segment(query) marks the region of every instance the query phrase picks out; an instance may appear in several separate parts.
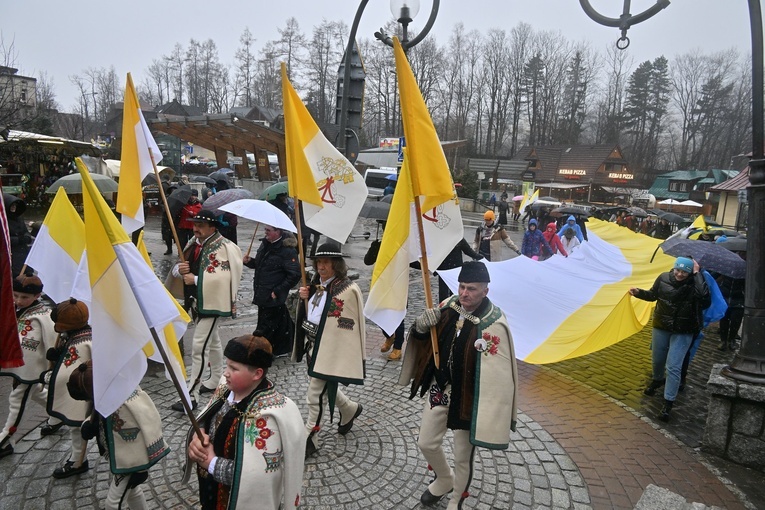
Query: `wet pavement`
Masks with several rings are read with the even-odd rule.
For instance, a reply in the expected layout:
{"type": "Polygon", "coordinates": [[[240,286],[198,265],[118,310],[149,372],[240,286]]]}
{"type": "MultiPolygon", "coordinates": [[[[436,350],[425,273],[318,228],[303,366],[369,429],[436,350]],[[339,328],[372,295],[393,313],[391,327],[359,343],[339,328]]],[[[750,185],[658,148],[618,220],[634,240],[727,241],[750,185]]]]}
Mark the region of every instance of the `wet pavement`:
{"type": "MultiPolygon", "coordinates": [[[[733,465],[700,452],[707,407],[706,381],[714,363],[726,363],[732,354],[717,352],[715,333],[710,331],[690,369],[688,385],[677,401],[672,421],[667,424],[653,419],[661,404],[661,397],[644,397],[641,392],[650,375],[650,327],[618,344],[588,356],[546,366],[520,364],[520,411],[518,431],[511,435],[510,448],[502,453],[479,449],[467,508],[485,509],[534,508],[633,508],[650,483],[670,490],[690,502],[725,508],[765,508],[765,496],[760,486],[763,474],[733,465]]],[[[422,401],[407,399],[408,390],[396,385],[400,363],[390,361],[378,350],[384,339],[378,327],[367,322],[368,377],[363,387],[349,387],[348,396],[364,404],[364,411],[347,437],[336,434],[334,425],[325,422],[321,451],[306,462],[302,507],[312,509],[391,509],[420,508],[419,497],[431,478],[416,445],[422,401]]],[[[42,410],[33,404],[19,435],[27,434],[16,446],[16,454],[0,460],[0,509],[99,508],[109,484],[108,462],[98,461],[95,445],[89,451],[91,470],[82,476],[57,481],[49,475],[68,455],[68,438],[64,432],[41,438],[37,427],[44,418],[42,410]]],[[[174,451],[151,470],[145,489],[151,508],[198,508],[196,483],[180,486],[183,443],[189,420],[167,408],[178,396],[156,366],[145,376],[142,386],[153,398],[162,415],[165,436],[174,451]]],[[[354,235],[344,247],[351,270],[359,275],[358,283],[366,296],[371,270],[360,261],[376,234],[376,222],[360,219],[354,235]]],[[[304,415],[307,380],[304,366],[280,357],[270,374],[279,388],[299,405],[304,415]]],[[[252,331],[257,316],[250,303],[252,270],[245,269],[239,300],[240,318],[223,320],[220,338],[227,339],[252,331]]],[[[158,218],[150,217],[145,237],[158,274],[165,275],[174,258],[162,255],[158,218]]],[[[424,303],[422,286],[412,285],[407,325],[424,303]]],[[[242,220],[239,229],[239,244],[246,252],[255,224],[242,220]]],[[[0,420],[5,420],[9,379],[0,377],[0,420]]],[[[466,213],[466,238],[470,241],[479,215],[466,213]]],[[[518,244],[523,230],[513,223],[508,230],[518,244]]],[[[189,354],[191,333],[184,338],[189,354]]]]}

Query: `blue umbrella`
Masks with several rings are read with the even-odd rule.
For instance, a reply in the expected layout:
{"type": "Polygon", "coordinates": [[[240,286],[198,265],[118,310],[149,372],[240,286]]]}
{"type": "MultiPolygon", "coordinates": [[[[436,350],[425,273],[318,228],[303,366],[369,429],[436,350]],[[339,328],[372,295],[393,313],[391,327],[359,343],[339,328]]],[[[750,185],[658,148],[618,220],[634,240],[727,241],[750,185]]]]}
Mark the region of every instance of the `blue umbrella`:
{"type": "Polygon", "coordinates": [[[387,176],[386,175],[386,179],[392,181],[397,181],[398,176],[396,174],[392,174],[387,176]]]}

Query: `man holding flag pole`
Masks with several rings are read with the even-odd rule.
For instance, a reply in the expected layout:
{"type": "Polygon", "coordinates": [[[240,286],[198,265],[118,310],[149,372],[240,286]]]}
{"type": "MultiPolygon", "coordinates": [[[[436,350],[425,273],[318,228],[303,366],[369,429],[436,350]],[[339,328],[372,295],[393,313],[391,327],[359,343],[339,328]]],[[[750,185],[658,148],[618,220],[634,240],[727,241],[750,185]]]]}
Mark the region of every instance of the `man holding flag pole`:
{"type": "Polygon", "coordinates": [[[487,268],[481,262],[467,262],[461,271],[459,296],[453,296],[437,307],[433,307],[428,275],[428,259],[436,267],[464,235],[460,214],[454,198],[454,188],[444,154],[428,111],[400,43],[395,37],[394,48],[404,130],[407,145],[402,168],[374,272],[365,314],[385,330],[395,328],[405,313],[400,303],[404,302],[408,284],[408,263],[413,254],[414,236],[410,234],[411,203],[413,204],[419,238],[420,257],[426,298],[426,310],[415,322],[407,348],[399,384],[407,384],[413,380],[411,398],[420,390],[420,397],[429,391],[429,397],[424,407],[418,444],[436,477],[421,496],[423,505],[434,505],[450,492],[455,492],[449,503],[449,510],[461,509],[471,481],[472,463],[476,445],[496,449],[507,449],[510,430],[515,427],[517,375],[512,339],[505,315],[487,299],[489,278],[487,268]],[[447,428],[454,431],[454,471],[449,468],[442,444],[447,428]],[[432,229],[441,226],[440,235],[432,229]]]}
{"type": "Polygon", "coordinates": [[[338,384],[364,384],[365,332],[361,292],[357,285],[348,279],[340,244],[346,240],[367,197],[367,189],[361,176],[350,163],[323,135],[288,79],[286,65],[281,64],[289,193],[294,199],[302,277],[300,292],[301,302],[298,306],[296,334],[292,358],[297,362],[306,357],[310,379],[307,395],[309,410],[306,422],[306,457],[318,452],[324,401],[328,403],[331,418],[336,403],[340,413],[338,434],[347,434],[362,411],[361,404],[352,401],[338,388],[338,384]],[[306,226],[334,240],[320,245],[313,255],[315,274],[310,286],[306,278],[301,228],[301,202],[306,226]]]}

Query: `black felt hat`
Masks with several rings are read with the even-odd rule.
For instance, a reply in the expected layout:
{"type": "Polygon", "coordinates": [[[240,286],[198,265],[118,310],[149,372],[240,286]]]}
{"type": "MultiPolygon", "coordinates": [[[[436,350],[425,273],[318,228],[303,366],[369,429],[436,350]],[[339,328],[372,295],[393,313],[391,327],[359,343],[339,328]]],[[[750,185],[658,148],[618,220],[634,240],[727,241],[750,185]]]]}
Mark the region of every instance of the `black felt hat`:
{"type": "Polygon", "coordinates": [[[342,254],[340,244],[334,241],[329,241],[319,246],[314,254],[309,257],[313,259],[324,258],[342,258],[347,257],[342,254]]]}
{"type": "Polygon", "coordinates": [[[465,283],[490,283],[490,278],[489,273],[486,267],[482,262],[476,261],[469,261],[464,263],[458,277],[458,282],[465,283]]]}
{"type": "Polygon", "coordinates": [[[206,222],[216,227],[220,227],[220,223],[216,215],[210,210],[206,210],[204,209],[199,211],[190,221],[195,222],[206,222]]]}

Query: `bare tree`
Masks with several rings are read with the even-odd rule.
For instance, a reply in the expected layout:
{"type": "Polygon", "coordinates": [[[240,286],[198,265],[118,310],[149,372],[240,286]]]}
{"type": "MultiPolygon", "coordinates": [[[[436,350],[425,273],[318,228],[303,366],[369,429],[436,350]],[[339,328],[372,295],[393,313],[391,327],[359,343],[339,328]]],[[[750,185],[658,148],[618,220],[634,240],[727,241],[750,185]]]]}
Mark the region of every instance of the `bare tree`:
{"type": "Polygon", "coordinates": [[[323,20],[321,24],[314,27],[308,53],[309,55],[307,73],[308,82],[307,89],[307,107],[318,122],[334,122],[334,95],[337,65],[343,54],[345,46],[344,38],[347,31],[346,25],[341,22],[323,20]]]}
{"type": "Polygon", "coordinates": [[[156,106],[164,104],[170,101],[172,96],[173,80],[173,72],[170,63],[170,57],[164,56],[158,59],[154,59],[151,64],[147,69],[147,74],[138,90],[140,96],[144,98],[151,104],[156,106]]]}
{"type": "Polygon", "coordinates": [[[241,92],[241,96],[237,99],[238,106],[253,107],[254,86],[257,64],[253,49],[255,39],[249,29],[246,27],[239,40],[240,45],[235,54],[235,78],[237,87],[241,92]]]}
{"type": "Polygon", "coordinates": [[[185,51],[180,43],[176,43],[170,55],[163,58],[167,61],[170,74],[170,79],[173,85],[171,91],[173,97],[168,97],[168,101],[175,99],[180,103],[184,103],[184,69],[186,64],[185,57],[185,51]]]}
{"type": "Polygon", "coordinates": [[[254,84],[253,96],[254,104],[261,105],[268,108],[277,108],[281,103],[281,82],[279,66],[279,52],[274,42],[268,42],[259,53],[256,70],[256,78],[254,84]]]}
{"type": "Polygon", "coordinates": [[[604,67],[606,71],[607,81],[605,85],[605,94],[601,95],[596,107],[595,138],[596,143],[618,143],[621,130],[621,115],[623,108],[626,80],[632,66],[632,60],[627,51],[620,50],[614,45],[609,45],[606,50],[604,67]]]}
{"type": "Polygon", "coordinates": [[[302,67],[304,60],[304,53],[307,41],[305,35],[301,32],[298,21],[294,16],[287,20],[284,28],[279,28],[280,39],[275,42],[282,56],[285,60],[288,77],[294,86],[298,78],[296,71],[296,67],[302,67]]]}

